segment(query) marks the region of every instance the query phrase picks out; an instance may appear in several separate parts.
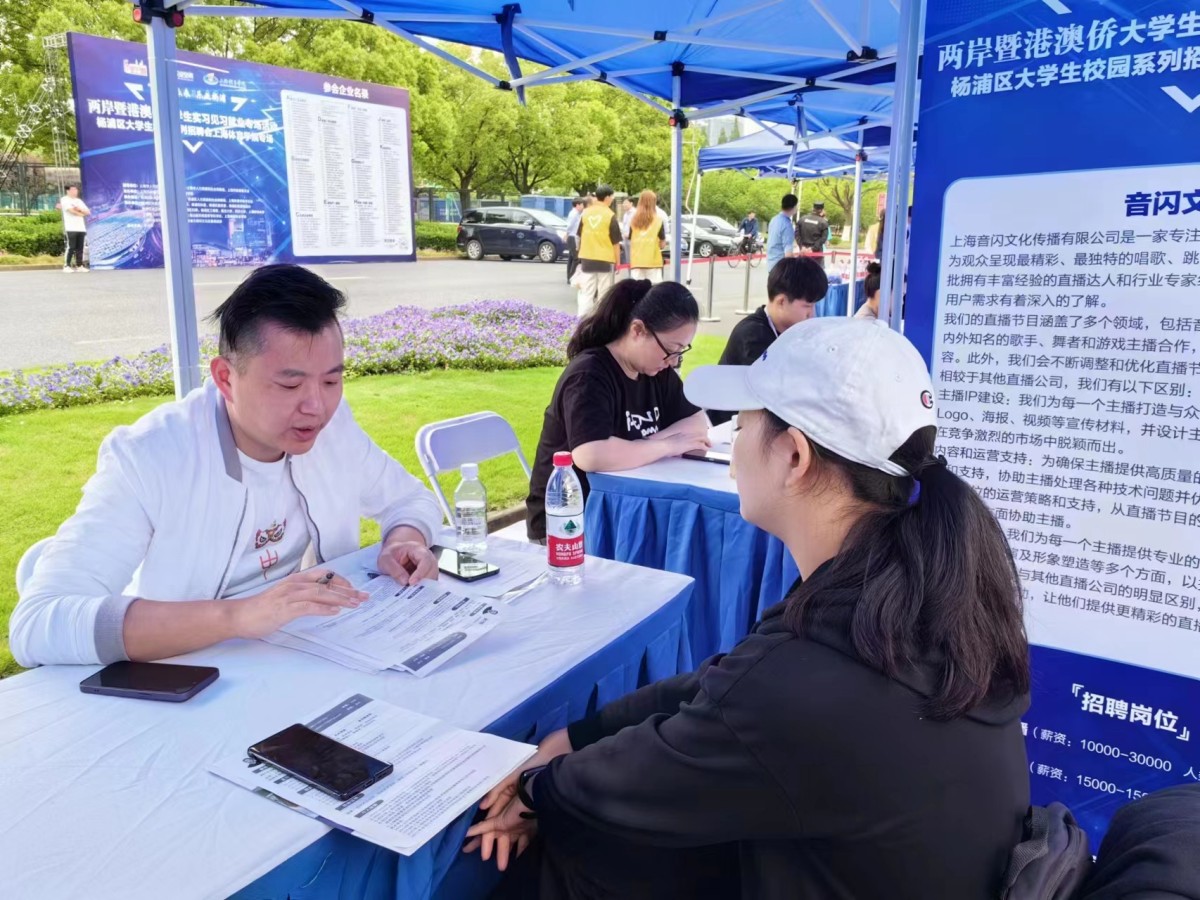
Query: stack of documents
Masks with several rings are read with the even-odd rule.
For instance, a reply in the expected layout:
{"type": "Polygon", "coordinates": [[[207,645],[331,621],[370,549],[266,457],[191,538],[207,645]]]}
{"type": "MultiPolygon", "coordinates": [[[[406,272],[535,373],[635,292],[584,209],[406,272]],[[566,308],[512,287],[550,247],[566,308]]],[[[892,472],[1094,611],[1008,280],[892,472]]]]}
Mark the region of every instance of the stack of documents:
{"type": "MultiPolygon", "coordinates": [[[[269,765],[238,757],[214,764],[209,770],[225,779],[274,800],[326,824],[405,855],[411,855],[468,809],[535,752],[536,748],[490,735],[464,731],[443,722],[355,693],[312,715],[305,725],[329,737],[394,766],[394,773],[351,800],[341,801],[299,781],[269,765]]],[[[262,734],[246,735],[247,746],[273,730],[269,725],[262,734]]]]}
{"type": "Polygon", "coordinates": [[[314,654],[354,669],[373,673],[393,668],[420,676],[428,675],[491,630],[500,621],[496,601],[482,596],[470,597],[452,590],[443,582],[425,581],[413,586],[402,585],[390,577],[380,575],[359,586],[370,596],[360,606],[329,617],[309,616],[297,619],[264,639],[271,643],[314,654]]]}

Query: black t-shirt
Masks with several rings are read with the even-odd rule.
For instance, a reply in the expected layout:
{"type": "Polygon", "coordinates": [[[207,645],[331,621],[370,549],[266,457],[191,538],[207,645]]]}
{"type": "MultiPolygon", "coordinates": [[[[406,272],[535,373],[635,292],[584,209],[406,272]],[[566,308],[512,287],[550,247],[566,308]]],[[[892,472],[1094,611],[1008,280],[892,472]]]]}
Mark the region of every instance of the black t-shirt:
{"type": "MultiPolygon", "coordinates": [[[[700,411],[684,398],[682,381],[675,370],[667,369],[654,376],[640,375],[635,379],[628,378],[606,346],[584,351],[570,362],[560,377],[544,417],[544,423],[532,471],[530,493],[527,499],[527,530],[530,538],[539,540],[545,537],[545,489],[553,469],[553,453],[560,451],[572,451],[585,444],[614,437],[639,441],[700,411]]],[[[589,487],[586,474],[576,468],[586,497],[589,487]]]]}
{"type": "MultiPolygon", "coordinates": [[[[719,365],[749,365],[758,360],[766,350],[775,340],[777,336],[764,305],[737,324],[732,331],[725,348],[719,360],[719,365]]],[[[708,410],[708,416],[713,425],[721,424],[731,419],[737,411],[720,411],[708,410]]]]}

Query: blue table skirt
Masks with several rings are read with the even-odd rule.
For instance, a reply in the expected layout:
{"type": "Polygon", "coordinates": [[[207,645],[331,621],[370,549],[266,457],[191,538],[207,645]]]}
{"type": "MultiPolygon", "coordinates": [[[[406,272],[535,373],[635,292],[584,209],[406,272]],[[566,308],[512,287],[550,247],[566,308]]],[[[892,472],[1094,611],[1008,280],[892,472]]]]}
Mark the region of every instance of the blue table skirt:
{"type": "MultiPolygon", "coordinates": [[[[849,286],[845,281],[834,284],[830,284],[825,298],[817,304],[814,312],[814,316],[845,316],[849,286]]],[[[865,301],[864,280],[857,280],[855,284],[855,312],[865,301]]]]}
{"type": "MultiPolygon", "coordinates": [[[[329,900],[427,900],[435,897],[458,900],[487,897],[497,881],[494,864],[482,864],[477,854],[467,857],[460,852],[466,830],[474,815],[474,809],[457,820],[421,850],[407,858],[340,831],[333,831],[232,896],[240,900],[329,900]]],[[[618,640],[600,650],[484,730],[518,741],[536,742],[549,733],[591,713],[640,686],[693,669],[687,618],[693,588],[689,587],[618,640]]]]}
{"type": "Polygon", "coordinates": [[[736,494],[678,484],[594,474],[589,476],[591,490],[585,512],[585,531],[588,554],[692,576],[696,580],[689,615],[692,654],[697,663],[713,654],[730,650],[749,630],[765,610],[781,600],[799,575],[795,563],[781,542],[741,518],[736,494]]]}

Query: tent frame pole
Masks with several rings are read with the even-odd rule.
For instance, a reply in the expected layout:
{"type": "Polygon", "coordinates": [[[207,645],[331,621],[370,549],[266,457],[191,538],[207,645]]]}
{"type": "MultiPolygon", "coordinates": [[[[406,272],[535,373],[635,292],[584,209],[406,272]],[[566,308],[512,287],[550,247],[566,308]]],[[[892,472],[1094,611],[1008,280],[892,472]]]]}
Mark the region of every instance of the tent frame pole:
{"type": "Polygon", "coordinates": [[[155,164],[160,200],[160,217],[171,336],[172,365],[176,398],[181,399],[202,384],[199,338],[196,314],[187,196],[187,188],[180,123],[177,71],[178,63],[174,29],[161,16],[153,16],[147,34],[150,81],[150,104],[153,109],[155,164]]]}
{"type": "Polygon", "coordinates": [[[855,173],[855,185],[852,222],[851,261],[846,315],[851,318],[855,312],[858,282],[857,273],[857,266],[860,244],[861,214],[864,152],[861,148],[864,138],[863,130],[859,131],[859,141],[860,149],[856,152],[855,173]]]}
{"type": "MultiPolygon", "coordinates": [[[[678,244],[678,236],[682,235],[682,200],[683,178],[682,141],[683,135],[682,121],[676,121],[672,129],[670,165],[671,169],[671,240],[673,244],[678,244]]],[[[677,63],[673,66],[672,87],[672,108],[676,110],[681,109],[682,95],[682,64],[677,63]]],[[[681,255],[677,246],[671,246],[671,258],[672,280],[681,282],[682,264],[681,255]]]]}
{"type": "Polygon", "coordinates": [[[879,318],[887,322],[895,330],[902,330],[903,299],[905,291],[905,267],[907,236],[907,212],[911,173],[919,58],[921,43],[921,1],[917,0],[901,0],[901,9],[891,149],[889,165],[883,269],[879,318]]]}

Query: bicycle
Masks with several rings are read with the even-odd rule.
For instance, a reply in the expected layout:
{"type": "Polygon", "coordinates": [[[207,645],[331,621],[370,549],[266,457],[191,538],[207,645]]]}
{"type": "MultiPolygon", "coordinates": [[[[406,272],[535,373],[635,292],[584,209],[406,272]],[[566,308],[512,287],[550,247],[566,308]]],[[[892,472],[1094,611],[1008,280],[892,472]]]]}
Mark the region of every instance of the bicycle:
{"type": "Polygon", "coordinates": [[[763,258],[762,254],[764,246],[761,238],[744,235],[730,256],[725,258],[730,268],[737,268],[741,263],[743,256],[747,259],[749,266],[753,268],[761,264],[763,258]]]}

